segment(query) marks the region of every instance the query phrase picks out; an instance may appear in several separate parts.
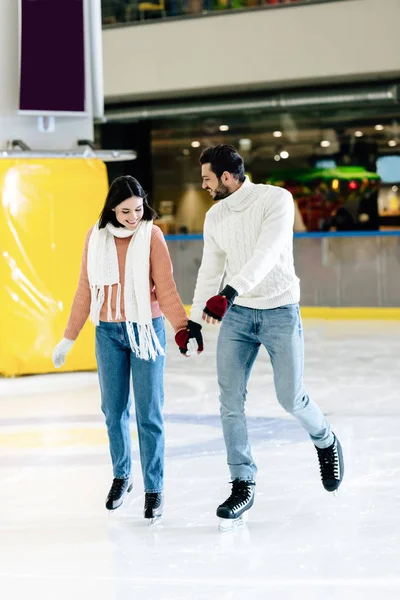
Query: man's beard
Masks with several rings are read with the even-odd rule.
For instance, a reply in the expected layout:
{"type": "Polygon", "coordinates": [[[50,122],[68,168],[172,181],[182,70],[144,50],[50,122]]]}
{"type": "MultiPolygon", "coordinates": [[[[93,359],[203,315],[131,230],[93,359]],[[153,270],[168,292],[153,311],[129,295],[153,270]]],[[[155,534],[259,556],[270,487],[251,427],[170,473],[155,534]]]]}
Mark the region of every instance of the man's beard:
{"type": "Polygon", "coordinates": [[[229,196],[231,193],[228,188],[228,187],[224,185],[221,181],[219,181],[219,185],[215,191],[215,195],[212,200],[216,201],[221,200],[229,196]]]}

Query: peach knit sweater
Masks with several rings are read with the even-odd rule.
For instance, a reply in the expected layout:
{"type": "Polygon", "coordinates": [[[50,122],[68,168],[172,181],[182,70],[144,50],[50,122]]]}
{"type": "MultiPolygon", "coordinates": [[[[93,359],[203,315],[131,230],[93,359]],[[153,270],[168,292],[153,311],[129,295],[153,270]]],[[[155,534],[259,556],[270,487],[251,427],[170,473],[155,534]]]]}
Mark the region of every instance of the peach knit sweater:
{"type": "MultiPolygon", "coordinates": [[[[159,227],[153,225],[151,238],[150,257],[150,281],[152,317],[156,318],[164,314],[171,324],[176,332],[185,327],[188,319],[174,282],[172,265],[167,246],[162,232],[159,227]]],[[[87,270],[87,259],[89,239],[93,228],[91,228],[86,236],[78,286],[73,302],[70,315],[64,335],[67,339],[76,340],[90,313],[91,295],[87,270]]],[[[122,291],[121,296],[121,310],[122,318],[115,322],[125,322],[124,301],[124,285],[126,256],[131,237],[125,238],[115,238],[122,291]]],[[[100,314],[100,321],[107,321],[107,311],[108,291],[106,286],[105,291],[105,299],[100,314]]],[[[111,303],[113,315],[115,314],[116,304],[116,291],[117,285],[113,285],[111,303]]]]}

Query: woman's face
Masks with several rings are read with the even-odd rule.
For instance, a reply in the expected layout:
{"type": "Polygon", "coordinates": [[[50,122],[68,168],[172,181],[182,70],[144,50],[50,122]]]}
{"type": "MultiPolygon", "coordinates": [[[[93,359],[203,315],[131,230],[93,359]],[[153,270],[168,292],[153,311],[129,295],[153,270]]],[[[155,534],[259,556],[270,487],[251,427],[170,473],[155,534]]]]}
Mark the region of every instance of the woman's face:
{"type": "Polygon", "coordinates": [[[122,202],[113,209],[115,213],[117,221],[126,228],[130,230],[135,230],[143,216],[143,199],[139,197],[133,196],[122,202]]]}

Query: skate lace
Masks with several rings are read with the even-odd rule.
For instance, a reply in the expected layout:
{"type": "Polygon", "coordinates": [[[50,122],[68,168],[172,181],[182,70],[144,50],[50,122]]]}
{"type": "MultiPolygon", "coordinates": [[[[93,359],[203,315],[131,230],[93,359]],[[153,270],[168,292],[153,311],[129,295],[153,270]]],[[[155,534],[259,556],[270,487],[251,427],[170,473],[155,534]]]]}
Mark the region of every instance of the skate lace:
{"type": "Polygon", "coordinates": [[[126,484],[126,480],[124,479],[119,479],[115,478],[113,481],[109,494],[109,499],[118,499],[120,496],[124,486],[126,484]]]}
{"type": "Polygon", "coordinates": [[[251,497],[252,491],[252,486],[255,484],[250,484],[245,481],[231,481],[232,487],[232,491],[230,497],[221,505],[230,508],[237,508],[245,505],[251,497]]]}
{"type": "Polygon", "coordinates": [[[320,466],[320,471],[322,480],[331,479],[340,480],[339,471],[339,462],[337,448],[335,443],[333,446],[323,449],[317,448],[318,457],[320,466]]]}
{"type": "Polygon", "coordinates": [[[162,497],[161,493],[146,493],[145,498],[145,510],[150,509],[158,508],[160,506],[162,497]]]}

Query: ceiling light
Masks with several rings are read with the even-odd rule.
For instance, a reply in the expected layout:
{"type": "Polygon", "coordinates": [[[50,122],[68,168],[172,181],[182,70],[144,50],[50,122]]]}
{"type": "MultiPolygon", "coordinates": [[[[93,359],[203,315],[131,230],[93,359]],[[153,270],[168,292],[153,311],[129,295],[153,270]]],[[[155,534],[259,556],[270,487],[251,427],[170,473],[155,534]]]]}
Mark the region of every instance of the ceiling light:
{"type": "Polygon", "coordinates": [[[183,152],[184,155],[186,156],[190,154],[190,150],[188,149],[184,149],[183,152]]]}
{"type": "Polygon", "coordinates": [[[354,135],[356,136],[354,137],[363,137],[363,132],[359,130],[355,131],[354,135]]]}
{"type": "Polygon", "coordinates": [[[252,140],[248,138],[243,138],[239,139],[239,148],[243,151],[250,151],[252,147],[252,140]]]}
{"type": "Polygon", "coordinates": [[[229,125],[220,125],[219,129],[220,129],[221,132],[224,132],[229,131],[229,125]]]}
{"type": "Polygon", "coordinates": [[[326,148],[328,148],[331,144],[332,143],[328,140],[322,140],[320,143],[321,147],[326,148]]]}
{"type": "Polygon", "coordinates": [[[397,145],[397,141],[392,139],[393,140],[389,140],[388,143],[388,145],[391,147],[395,147],[397,145]]]}
{"type": "Polygon", "coordinates": [[[192,147],[195,148],[199,148],[201,144],[200,143],[199,141],[193,141],[191,144],[192,147]]]}
{"type": "Polygon", "coordinates": [[[277,130],[278,131],[274,131],[273,134],[274,137],[278,138],[282,137],[283,133],[282,135],[282,132],[277,130]]]}
{"type": "Polygon", "coordinates": [[[281,156],[278,154],[277,153],[274,157],[274,160],[277,162],[281,160],[281,156]]]}
{"type": "Polygon", "coordinates": [[[384,128],[384,126],[380,124],[378,124],[375,126],[375,130],[380,131],[382,131],[384,128]]]}
{"type": "Polygon", "coordinates": [[[280,153],[280,157],[283,159],[285,159],[289,158],[289,152],[285,150],[282,150],[280,153]]]}

